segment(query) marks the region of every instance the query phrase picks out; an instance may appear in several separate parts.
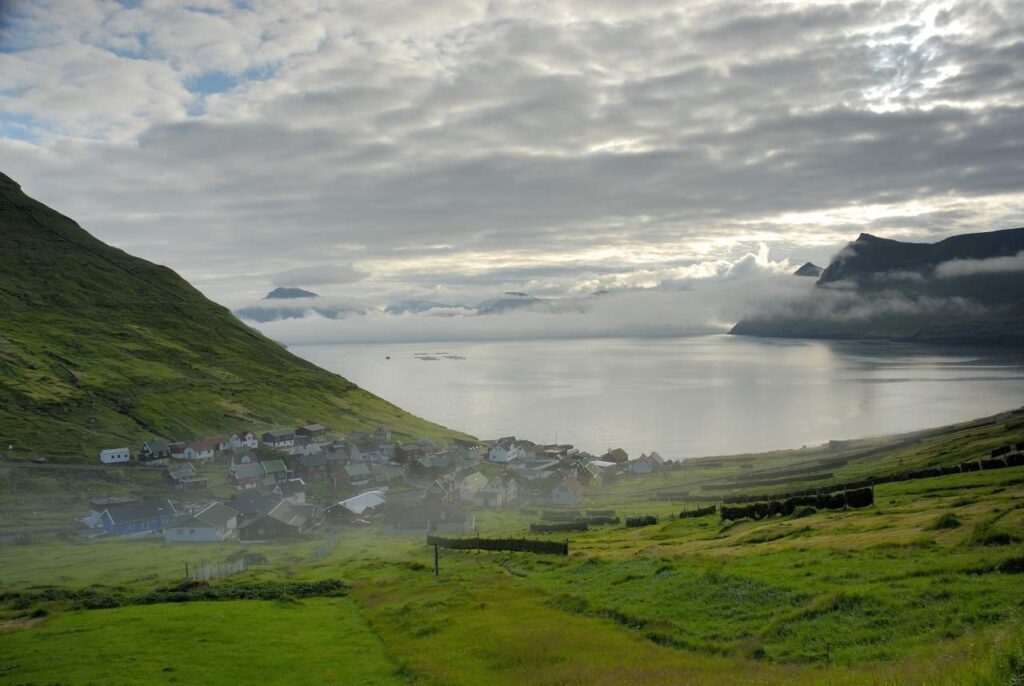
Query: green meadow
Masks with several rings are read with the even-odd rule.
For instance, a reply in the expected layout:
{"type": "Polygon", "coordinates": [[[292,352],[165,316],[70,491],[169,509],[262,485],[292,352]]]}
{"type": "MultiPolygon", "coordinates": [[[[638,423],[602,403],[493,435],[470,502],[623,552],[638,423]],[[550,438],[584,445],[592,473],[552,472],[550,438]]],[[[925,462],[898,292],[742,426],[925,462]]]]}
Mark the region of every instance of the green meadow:
{"type": "MultiPolygon", "coordinates": [[[[734,465],[686,467],[664,474],[632,478],[592,491],[587,507],[615,508],[620,515],[657,514],[659,523],[641,528],[608,525],[546,538],[571,541],[569,556],[440,550],[440,576],[433,575],[433,552],[420,537],[390,537],[375,527],[339,529],[340,541],[326,557],[315,559],[316,541],[250,545],[266,562],[212,584],[244,589],[269,582],[338,579],[346,585],[341,596],[142,604],[132,597],[181,582],[185,561],[221,560],[242,550],[241,544],[169,546],[161,541],[38,537],[28,544],[0,546],[0,684],[235,683],[248,677],[268,683],[553,684],[866,684],[1005,685],[1020,683],[1024,667],[1024,467],[972,472],[878,485],[872,507],[856,510],[799,512],[791,516],[723,523],[717,515],[680,519],[677,512],[698,503],[665,500],[667,492],[694,491],[717,482],[751,470],[734,465]],[[90,609],[60,591],[85,591],[121,599],[113,609],[90,609]]],[[[955,426],[929,435],[867,441],[875,456],[847,463],[857,473],[975,458],[1021,435],[1020,415],[1016,412],[993,422],[955,426]]],[[[480,534],[525,536],[536,515],[513,510],[480,512],[477,518],[480,534]]],[[[753,470],[820,459],[804,450],[755,456],[753,470]]]]}

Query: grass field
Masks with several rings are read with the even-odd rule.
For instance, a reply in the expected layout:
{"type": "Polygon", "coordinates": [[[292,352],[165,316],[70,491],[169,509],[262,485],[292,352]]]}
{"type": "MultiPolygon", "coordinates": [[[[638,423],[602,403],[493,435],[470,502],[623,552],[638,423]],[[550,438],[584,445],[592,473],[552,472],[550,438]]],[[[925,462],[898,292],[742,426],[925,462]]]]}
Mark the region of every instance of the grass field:
{"type": "MultiPolygon", "coordinates": [[[[433,575],[433,555],[420,538],[389,537],[372,527],[343,530],[340,542],[326,558],[313,560],[314,541],[248,547],[266,556],[266,563],[214,584],[259,584],[266,581],[340,579],[348,586],[345,597],[274,601],[193,602],[181,605],[130,605],[110,610],[85,610],[68,600],[16,600],[19,593],[38,593],[52,587],[110,593],[143,592],[181,580],[184,561],[217,560],[241,549],[238,543],[208,546],[168,546],[159,541],[41,539],[30,544],[0,546],[0,588],[9,595],[0,606],[0,683],[160,683],[173,680],[231,684],[247,677],[287,681],[298,668],[309,683],[530,684],[865,684],[1009,685],[1024,672],[1024,466],[877,485],[873,507],[723,524],[717,516],[681,520],[673,515],[690,504],[656,499],[665,489],[692,490],[702,468],[687,467],[664,476],[630,479],[594,492],[592,507],[612,507],[621,514],[658,514],[659,524],[633,529],[612,525],[547,538],[571,541],[569,557],[441,550],[440,576],[433,575]],[[131,664],[123,652],[104,653],[114,637],[144,636],[131,664]],[[207,640],[197,646],[189,631],[207,640]]],[[[875,457],[856,462],[857,471],[971,457],[1020,431],[1017,414],[979,428],[954,428],[921,440],[877,440],[875,457]]],[[[519,511],[488,511],[477,516],[481,535],[524,535],[534,517],[519,511]]],[[[755,457],[756,468],[809,459],[805,451],[755,457]]],[[[720,479],[740,471],[722,465],[720,479]]]]}

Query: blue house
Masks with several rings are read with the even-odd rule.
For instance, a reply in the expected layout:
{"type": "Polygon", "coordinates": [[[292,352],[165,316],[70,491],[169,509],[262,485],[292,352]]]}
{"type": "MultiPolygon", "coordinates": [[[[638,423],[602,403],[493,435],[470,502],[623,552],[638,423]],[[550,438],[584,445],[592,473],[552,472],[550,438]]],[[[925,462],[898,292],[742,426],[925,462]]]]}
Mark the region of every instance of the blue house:
{"type": "Polygon", "coordinates": [[[175,521],[177,513],[172,503],[168,500],[151,500],[149,501],[132,502],[109,507],[103,511],[100,517],[100,524],[106,532],[121,535],[141,534],[158,532],[171,525],[175,521]]]}

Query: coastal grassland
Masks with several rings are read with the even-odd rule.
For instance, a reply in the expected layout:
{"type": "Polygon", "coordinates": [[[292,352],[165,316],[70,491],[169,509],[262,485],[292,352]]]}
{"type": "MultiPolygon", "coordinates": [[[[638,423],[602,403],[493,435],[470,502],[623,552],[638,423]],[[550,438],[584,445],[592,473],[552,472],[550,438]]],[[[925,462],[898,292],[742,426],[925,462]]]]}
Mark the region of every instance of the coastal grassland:
{"type": "Polygon", "coordinates": [[[295,684],[297,679],[309,684],[343,683],[381,686],[406,683],[397,665],[390,661],[378,636],[372,631],[354,603],[346,598],[308,598],[300,600],[272,601],[236,601],[156,605],[69,613],[33,629],[4,632],[0,641],[0,683],[37,684],[235,684],[240,683],[295,684]]]}
{"type": "MultiPolygon", "coordinates": [[[[623,514],[658,513],[659,524],[633,529],[610,525],[548,539],[572,541],[569,557],[443,550],[438,578],[433,575],[433,555],[420,538],[390,537],[372,527],[344,530],[336,549],[323,559],[313,560],[311,542],[250,545],[247,550],[264,554],[267,562],[216,584],[254,584],[262,581],[340,579],[347,585],[347,599],[381,647],[392,676],[421,684],[708,683],[1005,685],[1024,665],[1024,607],[1020,590],[1024,577],[1024,466],[881,485],[873,507],[723,524],[716,516],[677,520],[680,504],[608,497],[607,504],[623,514]],[[960,526],[937,528],[934,524],[951,512],[960,526]]],[[[46,587],[145,590],[179,580],[184,559],[220,559],[243,548],[238,544],[171,547],[159,541],[98,540],[41,542],[0,548],[0,584],[5,591],[38,592],[46,587]]],[[[90,661],[91,644],[64,641],[62,633],[91,624],[158,625],[167,605],[146,605],[99,611],[60,602],[1,610],[7,630],[0,642],[0,664],[20,663],[18,646],[53,647],[68,658],[48,664],[38,677],[0,675],[0,683],[103,683],[111,665],[90,661]]],[[[289,632],[294,624],[309,639],[267,649],[274,660],[264,668],[281,673],[291,663],[322,660],[323,651],[345,641],[315,609],[332,599],[306,598],[295,606],[256,600],[260,620],[289,632]]],[[[516,511],[492,511],[477,517],[481,535],[528,536],[529,515],[516,511]]],[[[192,602],[187,610],[202,608],[221,631],[239,630],[239,615],[217,613],[230,603],[192,602]]],[[[146,647],[154,664],[173,665],[181,645],[167,641],[146,647]]],[[[206,683],[228,682],[212,665],[206,683]]],[[[199,670],[209,658],[193,657],[199,670]]]]}
{"type": "Polygon", "coordinates": [[[898,435],[846,441],[834,447],[816,446],[799,449],[685,460],[679,468],[660,472],[643,479],[626,478],[588,494],[588,506],[597,508],[623,501],[653,501],[661,498],[716,497],[736,493],[770,494],[805,488],[816,488],[856,481],[872,476],[882,476],[923,469],[951,465],[988,456],[991,450],[1008,444],[1024,443],[1024,410],[1016,410],[991,417],[938,428],[898,435]],[[777,479],[780,473],[787,474],[783,479],[777,479]],[[774,480],[781,483],[762,483],[774,480]]]}

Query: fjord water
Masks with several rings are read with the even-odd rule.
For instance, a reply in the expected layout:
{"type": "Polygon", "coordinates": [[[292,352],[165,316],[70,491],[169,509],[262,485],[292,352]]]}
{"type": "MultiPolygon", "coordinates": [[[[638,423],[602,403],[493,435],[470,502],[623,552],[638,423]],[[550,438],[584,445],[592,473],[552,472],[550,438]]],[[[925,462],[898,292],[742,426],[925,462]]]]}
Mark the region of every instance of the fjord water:
{"type": "Polygon", "coordinates": [[[654,450],[669,458],[762,451],[921,429],[992,414],[1024,405],[1024,355],[1021,351],[971,350],[884,343],[777,340],[718,335],[667,339],[605,339],[434,343],[307,345],[290,347],[292,351],[427,419],[486,439],[511,434],[539,442],[567,442],[597,454],[610,447],[623,447],[632,455],[654,450]]]}

